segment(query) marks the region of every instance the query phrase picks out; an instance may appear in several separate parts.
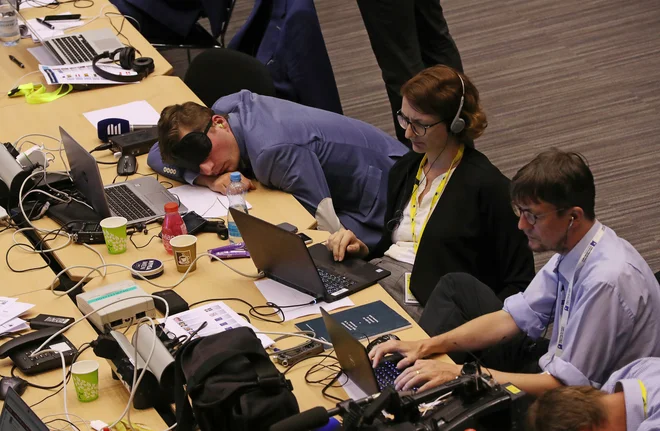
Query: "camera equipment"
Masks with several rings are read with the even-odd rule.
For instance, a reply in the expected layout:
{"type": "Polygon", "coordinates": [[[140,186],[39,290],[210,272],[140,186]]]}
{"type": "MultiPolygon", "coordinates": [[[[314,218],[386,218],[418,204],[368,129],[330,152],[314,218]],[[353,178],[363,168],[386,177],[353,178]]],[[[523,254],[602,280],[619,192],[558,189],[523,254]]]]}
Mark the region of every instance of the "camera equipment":
{"type": "Polygon", "coordinates": [[[281,351],[275,358],[278,363],[285,367],[289,367],[306,358],[314,356],[322,353],[324,349],[322,345],[315,341],[311,340],[302,344],[302,345],[281,351]]]}
{"type": "Polygon", "coordinates": [[[525,393],[511,384],[497,384],[490,375],[483,374],[476,363],[466,363],[463,368],[461,376],[435,388],[419,393],[411,391],[397,393],[391,386],[379,394],[356,400],[350,399],[337,404],[336,408],[328,410],[318,407],[288,418],[272,426],[271,431],[299,431],[325,426],[331,416],[340,415],[343,419],[343,429],[347,431],[367,430],[436,431],[462,431],[469,428],[473,428],[483,431],[511,429],[518,405],[518,401],[525,393]],[[389,413],[388,417],[383,416],[382,411],[389,413]]]}

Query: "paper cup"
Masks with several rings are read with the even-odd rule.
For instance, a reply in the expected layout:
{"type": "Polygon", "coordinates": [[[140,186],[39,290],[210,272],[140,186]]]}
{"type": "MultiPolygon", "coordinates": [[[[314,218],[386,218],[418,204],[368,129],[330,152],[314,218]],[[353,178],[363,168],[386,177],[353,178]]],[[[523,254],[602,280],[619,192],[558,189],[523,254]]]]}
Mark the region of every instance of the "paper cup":
{"type": "Polygon", "coordinates": [[[89,402],[98,399],[99,393],[98,372],[99,366],[98,362],[94,360],[83,360],[73,364],[71,372],[78,400],[82,402],[89,402]]]}
{"type": "Polygon", "coordinates": [[[127,219],[123,217],[109,217],[102,220],[100,224],[103,232],[106,245],[110,254],[119,254],[124,253],[127,249],[127,232],[126,234],[127,219]]]}
{"type": "MultiPolygon", "coordinates": [[[[174,258],[178,272],[185,273],[196,258],[196,246],[197,238],[193,235],[180,235],[171,239],[170,242],[173,252],[174,258]]],[[[191,272],[196,270],[196,261],[192,266],[191,272]]]]}

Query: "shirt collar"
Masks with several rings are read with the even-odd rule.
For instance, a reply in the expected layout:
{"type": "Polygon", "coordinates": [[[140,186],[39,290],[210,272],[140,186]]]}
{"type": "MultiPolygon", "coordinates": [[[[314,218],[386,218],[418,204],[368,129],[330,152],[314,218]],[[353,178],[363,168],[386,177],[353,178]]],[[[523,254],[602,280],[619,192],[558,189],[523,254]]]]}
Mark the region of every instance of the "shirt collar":
{"type": "Polygon", "coordinates": [[[563,257],[558,265],[558,271],[565,280],[569,282],[573,279],[578,261],[596,233],[602,226],[600,222],[596,220],[593,226],[573,248],[572,250],[563,257]]]}
{"type": "Polygon", "coordinates": [[[627,431],[633,431],[637,430],[645,419],[644,414],[642,393],[639,383],[636,379],[625,379],[617,382],[615,392],[624,391],[624,398],[626,414],[626,427],[627,431]]]}

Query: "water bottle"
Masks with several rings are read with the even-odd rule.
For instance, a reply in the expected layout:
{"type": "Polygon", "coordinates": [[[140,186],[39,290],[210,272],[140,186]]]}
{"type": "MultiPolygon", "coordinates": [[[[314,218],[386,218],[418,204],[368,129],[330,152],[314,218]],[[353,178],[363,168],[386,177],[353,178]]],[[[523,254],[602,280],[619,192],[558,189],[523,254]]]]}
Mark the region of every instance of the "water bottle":
{"type": "Polygon", "coordinates": [[[20,32],[17,18],[16,5],[16,0],[0,0],[0,42],[2,42],[3,46],[13,46],[17,45],[20,38],[20,32]]]}
{"type": "MultiPolygon", "coordinates": [[[[234,208],[243,212],[247,213],[247,206],[245,198],[245,195],[247,191],[245,187],[241,182],[241,176],[240,172],[232,172],[230,175],[231,184],[227,187],[226,193],[229,203],[229,208],[234,208]]],[[[230,212],[228,212],[227,221],[229,240],[231,244],[243,242],[242,237],[230,212]]]]}
{"type": "Polygon", "coordinates": [[[175,202],[169,202],[164,206],[165,212],[165,216],[163,222],[161,233],[162,241],[165,249],[169,254],[173,254],[170,242],[171,239],[177,236],[187,234],[187,228],[182,218],[179,213],[179,205],[175,202]]]}

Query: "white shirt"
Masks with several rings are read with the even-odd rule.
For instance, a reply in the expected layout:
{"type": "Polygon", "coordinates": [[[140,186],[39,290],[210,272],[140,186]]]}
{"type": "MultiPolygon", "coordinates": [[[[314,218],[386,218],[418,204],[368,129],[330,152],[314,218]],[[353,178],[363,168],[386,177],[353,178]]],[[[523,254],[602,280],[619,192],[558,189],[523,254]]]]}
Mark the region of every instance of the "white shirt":
{"type": "MultiPolygon", "coordinates": [[[[400,223],[392,232],[392,244],[384,255],[398,261],[414,265],[415,257],[415,253],[411,226],[412,224],[410,198],[404,207],[404,211],[400,223]]],[[[432,212],[437,204],[431,208],[432,199],[438,186],[447,173],[444,173],[433,180],[430,189],[423,197],[417,208],[415,230],[415,236],[421,240],[420,234],[430,212],[432,212]]],[[[425,188],[427,181],[426,176],[423,176],[418,188],[418,197],[425,188]]]]}

